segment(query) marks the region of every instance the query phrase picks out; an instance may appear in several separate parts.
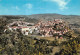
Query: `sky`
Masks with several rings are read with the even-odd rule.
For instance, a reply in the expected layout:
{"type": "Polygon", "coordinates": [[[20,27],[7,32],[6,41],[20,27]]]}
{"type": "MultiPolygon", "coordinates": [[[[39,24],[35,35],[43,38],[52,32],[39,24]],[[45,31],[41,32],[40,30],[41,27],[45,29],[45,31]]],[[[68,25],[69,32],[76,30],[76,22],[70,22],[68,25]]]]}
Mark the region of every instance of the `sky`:
{"type": "Polygon", "coordinates": [[[0,15],[26,15],[39,14],[53,14],[54,13],[66,15],[80,15],[80,0],[0,0],[0,15]]]}

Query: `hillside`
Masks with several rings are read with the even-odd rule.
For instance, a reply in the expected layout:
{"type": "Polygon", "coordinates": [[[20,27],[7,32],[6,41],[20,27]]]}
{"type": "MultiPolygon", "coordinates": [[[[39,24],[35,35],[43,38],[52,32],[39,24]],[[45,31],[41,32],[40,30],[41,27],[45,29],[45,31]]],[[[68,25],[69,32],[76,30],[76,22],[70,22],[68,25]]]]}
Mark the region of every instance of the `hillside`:
{"type": "Polygon", "coordinates": [[[80,53],[80,29],[79,31],[80,27],[80,16],[71,15],[67,15],[53,14],[39,14],[35,15],[20,15],[12,16],[14,15],[9,15],[5,16],[7,15],[0,16],[0,55],[79,55],[80,53]],[[38,29],[36,31],[36,27],[35,29],[33,24],[33,26],[29,26],[28,25],[27,23],[30,22],[32,22],[28,24],[36,23],[37,23],[36,25],[37,29],[38,27],[40,28],[39,31],[39,36],[38,34],[34,34],[38,29]],[[30,32],[26,30],[25,28],[28,28],[28,27],[31,28],[27,30],[29,30],[32,31],[31,30],[35,31],[35,32],[31,34],[31,32],[30,33],[29,35],[25,35],[22,33],[24,33],[23,29],[24,30],[25,29],[27,34],[27,32],[30,32]],[[44,34],[50,34],[51,36],[49,37],[48,35],[48,37],[44,34]],[[42,19],[41,24],[40,22],[38,24],[38,21],[40,21],[40,19],[42,19]],[[71,29],[68,28],[68,25],[65,25],[68,23],[71,29]],[[52,20],[52,23],[51,21],[45,22],[47,20],[52,20]],[[25,20],[23,21],[18,21],[16,20],[25,20]],[[44,29],[46,31],[40,31],[44,29]],[[25,27],[20,27],[23,26],[24,26],[25,25],[25,27]],[[74,33],[73,29],[74,31],[75,29],[75,33],[74,33]],[[28,26],[26,27],[26,24],[28,26]],[[41,33],[42,37],[40,35],[41,33]],[[48,26],[45,25],[47,24],[48,26]],[[20,31],[22,30],[23,32],[20,31]],[[72,28],[73,30],[71,30],[72,28]],[[7,25],[8,24],[10,25],[7,25]]]}
{"type": "MultiPolygon", "coordinates": [[[[48,20],[59,19],[63,19],[70,23],[70,24],[74,23],[78,23],[78,25],[80,21],[78,20],[80,20],[80,16],[78,15],[67,15],[55,14],[35,14],[33,15],[0,15],[0,17],[5,17],[9,19],[15,19],[21,17],[23,17],[27,19],[35,19],[39,20],[40,19],[48,20]]],[[[37,20],[35,20],[35,21],[36,21],[37,20]]]]}
{"type": "Polygon", "coordinates": [[[54,14],[39,14],[35,15],[32,15],[26,16],[30,18],[41,19],[48,20],[59,19],[63,19],[71,23],[77,23],[79,22],[80,16],[74,15],[66,15],[54,14]],[[76,22],[74,22],[74,21],[75,21],[76,22]]]}
{"type": "Polygon", "coordinates": [[[76,33],[78,31],[79,33],[80,27],[80,16],[78,15],[65,15],[57,14],[53,13],[55,14],[40,14],[26,15],[4,15],[0,16],[0,17],[5,18],[6,18],[10,21],[8,22],[11,22],[11,19],[19,19],[21,17],[27,19],[25,21],[37,23],[40,19],[45,20],[51,20],[58,19],[62,19],[68,23],[69,23],[69,24],[72,29],[76,29],[77,30],[76,33]]]}

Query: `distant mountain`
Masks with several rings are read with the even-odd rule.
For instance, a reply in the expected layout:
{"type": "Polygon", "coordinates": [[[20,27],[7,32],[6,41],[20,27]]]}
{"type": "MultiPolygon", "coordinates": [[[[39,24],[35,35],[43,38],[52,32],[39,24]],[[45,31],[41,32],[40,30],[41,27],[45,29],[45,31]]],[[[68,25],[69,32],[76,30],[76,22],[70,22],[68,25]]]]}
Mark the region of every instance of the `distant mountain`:
{"type": "Polygon", "coordinates": [[[28,15],[27,17],[31,18],[32,19],[38,19],[49,20],[58,19],[62,19],[70,23],[79,23],[80,21],[80,16],[78,15],[66,15],[54,14],[38,14],[34,15],[28,15]]]}
{"type": "Polygon", "coordinates": [[[22,17],[26,18],[27,21],[30,22],[28,21],[32,22],[33,20],[33,22],[37,21],[41,19],[44,20],[48,20],[61,19],[65,20],[65,21],[70,23],[71,24],[76,24],[80,25],[80,16],[78,15],[65,15],[57,14],[53,13],[55,14],[39,14],[27,15],[6,15],[0,16],[1,17],[5,17],[9,19],[16,19],[22,17]]]}
{"type": "Polygon", "coordinates": [[[43,18],[48,19],[46,18],[52,19],[56,19],[63,18],[61,19],[68,18],[80,18],[80,16],[74,15],[66,15],[54,14],[38,14],[34,15],[30,15],[27,17],[31,18],[35,18],[38,19],[39,18],[43,18]]]}

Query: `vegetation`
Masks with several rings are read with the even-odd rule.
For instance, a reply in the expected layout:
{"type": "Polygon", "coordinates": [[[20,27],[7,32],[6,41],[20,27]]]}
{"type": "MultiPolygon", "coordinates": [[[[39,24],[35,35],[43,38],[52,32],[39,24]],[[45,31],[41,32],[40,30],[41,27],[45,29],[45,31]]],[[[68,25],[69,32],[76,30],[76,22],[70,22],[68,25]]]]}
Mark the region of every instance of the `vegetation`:
{"type": "Polygon", "coordinates": [[[49,55],[52,51],[52,49],[47,46],[47,40],[41,40],[43,39],[40,40],[36,39],[35,41],[35,38],[27,37],[29,36],[24,36],[15,32],[11,33],[11,31],[8,35],[7,33],[1,35],[0,38],[0,54],[3,55],[40,55],[38,54],[43,55],[49,55]]]}
{"type": "Polygon", "coordinates": [[[7,23],[7,19],[5,18],[0,18],[0,34],[1,34],[5,31],[3,30],[7,27],[5,27],[7,23]]]}
{"type": "MultiPolygon", "coordinates": [[[[74,34],[76,34],[72,31],[71,31],[63,35],[62,37],[66,38],[67,40],[60,43],[59,44],[59,40],[55,40],[49,41],[51,40],[40,39],[33,37],[25,36],[20,33],[20,30],[19,30],[12,32],[11,33],[8,29],[4,34],[4,30],[6,27],[6,25],[8,22],[6,18],[10,19],[10,17],[5,17],[7,18],[3,17],[5,18],[0,18],[0,55],[53,55],[53,51],[54,47],[56,47],[60,48],[60,51],[55,54],[56,55],[80,55],[80,34],[78,37],[74,38],[74,34]]],[[[31,19],[26,20],[28,21],[29,20],[33,20],[34,23],[36,19],[35,20],[31,19]]],[[[77,26],[76,25],[79,27],[79,25],[76,24],[73,26],[77,26]]],[[[78,34],[80,33],[79,30],[75,32],[79,33],[78,34]]],[[[69,19],[70,18],[66,18],[67,22],[69,19]]],[[[58,34],[55,34],[56,37],[58,34]]],[[[62,29],[57,29],[60,30],[62,29]]],[[[55,49],[54,51],[56,51],[55,49]]]]}
{"type": "Polygon", "coordinates": [[[79,55],[80,53],[80,37],[76,37],[78,38],[73,38],[73,39],[66,42],[62,43],[61,50],[60,52],[55,54],[56,55],[79,55]]]}

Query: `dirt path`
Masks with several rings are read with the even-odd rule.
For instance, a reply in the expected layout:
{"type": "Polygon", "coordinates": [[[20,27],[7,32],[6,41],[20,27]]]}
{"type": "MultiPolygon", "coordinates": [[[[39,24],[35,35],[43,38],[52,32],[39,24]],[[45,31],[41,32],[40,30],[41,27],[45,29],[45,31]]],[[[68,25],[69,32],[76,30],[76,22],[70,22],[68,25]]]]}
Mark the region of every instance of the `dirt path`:
{"type": "Polygon", "coordinates": [[[59,52],[60,48],[59,46],[53,48],[53,53],[51,53],[51,55],[55,55],[56,52],[59,52]]]}

